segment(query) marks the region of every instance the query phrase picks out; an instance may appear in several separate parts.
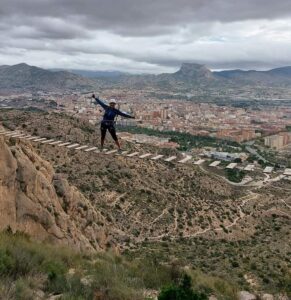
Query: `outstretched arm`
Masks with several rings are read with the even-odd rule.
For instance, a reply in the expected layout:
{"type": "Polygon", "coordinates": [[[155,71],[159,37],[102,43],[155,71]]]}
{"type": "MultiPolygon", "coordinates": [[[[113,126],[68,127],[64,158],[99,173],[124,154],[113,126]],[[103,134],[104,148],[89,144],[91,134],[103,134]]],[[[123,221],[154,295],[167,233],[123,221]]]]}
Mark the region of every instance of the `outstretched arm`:
{"type": "Polygon", "coordinates": [[[119,111],[121,110],[116,109],[116,114],[120,115],[121,116],[126,118],[130,118],[134,119],[136,117],[129,115],[131,114],[129,114],[125,112],[119,111]]]}
{"type": "Polygon", "coordinates": [[[96,103],[100,105],[103,109],[107,109],[109,106],[102,101],[97,97],[96,98],[94,93],[92,96],[92,98],[94,98],[96,102],[96,103]]]}

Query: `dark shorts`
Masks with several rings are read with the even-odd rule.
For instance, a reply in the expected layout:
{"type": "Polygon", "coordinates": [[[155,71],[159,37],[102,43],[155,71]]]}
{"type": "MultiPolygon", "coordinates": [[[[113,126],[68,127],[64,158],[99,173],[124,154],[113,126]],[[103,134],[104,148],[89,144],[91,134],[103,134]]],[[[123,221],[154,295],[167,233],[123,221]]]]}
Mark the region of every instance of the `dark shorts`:
{"type": "Polygon", "coordinates": [[[100,126],[101,132],[101,138],[104,139],[105,139],[106,134],[107,130],[108,130],[112,137],[114,141],[117,141],[118,139],[116,134],[116,130],[114,126],[114,124],[102,123],[101,124],[101,128],[100,126]]]}

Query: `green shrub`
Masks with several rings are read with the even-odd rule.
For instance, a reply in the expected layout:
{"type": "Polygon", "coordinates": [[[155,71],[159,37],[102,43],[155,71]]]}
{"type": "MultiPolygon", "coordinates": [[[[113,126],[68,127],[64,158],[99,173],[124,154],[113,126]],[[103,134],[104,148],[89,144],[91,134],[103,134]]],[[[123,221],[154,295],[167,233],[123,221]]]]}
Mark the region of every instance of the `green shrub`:
{"type": "MultiPolygon", "coordinates": [[[[184,275],[182,262],[167,265],[160,263],[162,257],[151,254],[143,259],[127,259],[121,256],[116,256],[110,253],[80,254],[63,247],[41,243],[33,242],[26,236],[22,234],[0,233],[0,296],[5,295],[5,299],[34,299],[36,290],[41,290],[47,294],[62,294],[62,299],[93,299],[95,294],[99,294],[107,300],[143,300],[143,291],[147,289],[158,290],[164,286],[158,300],[172,299],[195,300],[205,300],[205,294],[213,293],[222,299],[226,300],[235,299],[233,287],[221,280],[187,270],[188,275],[184,275]]],[[[289,285],[287,276],[283,286],[289,285]]]]}
{"type": "Polygon", "coordinates": [[[241,182],[245,175],[245,172],[241,170],[235,169],[226,169],[226,175],[228,179],[229,180],[233,182],[239,183],[240,182],[241,182]]]}
{"type": "Polygon", "coordinates": [[[33,290],[32,290],[24,279],[20,279],[16,281],[15,288],[15,299],[18,300],[28,300],[33,299],[33,290]]]}
{"type": "Polygon", "coordinates": [[[192,290],[192,285],[191,278],[188,274],[184,274],[181,280],[181,282],[177,285],[171,285],[162,289],[158,297],[158,300],[205,300],[207,299],[207,295],[205,293],[192,290]]]}
{"type": "Polygon", "coordinates": [[[45,261],[42,267],[43,271],[44,270],[47,275],[49,280],[55,280],[59,278],[57,277],[60,277],[65,274],[66,270],[66,269],[65,265],[61,262],[57,261],[45,261]]]}
{"type": "Polygon", "coordinates": [[[10,273],[14,266],[15,262],[13,258],[6,250],[0,249],[0,275],[6,275],[10,273]]]}

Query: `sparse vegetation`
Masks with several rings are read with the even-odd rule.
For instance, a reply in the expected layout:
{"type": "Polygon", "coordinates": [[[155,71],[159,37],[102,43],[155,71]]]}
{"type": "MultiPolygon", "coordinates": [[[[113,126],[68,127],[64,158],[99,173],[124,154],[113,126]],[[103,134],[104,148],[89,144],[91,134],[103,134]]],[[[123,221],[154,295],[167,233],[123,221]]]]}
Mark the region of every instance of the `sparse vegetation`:
{"type": "MultiPolygon", "coordinates": [[[[290,293],[290,227],[288,207],[280,200],[285,199],[289,205],[284,189],[288,188],[289,182],[283,180],[253,191],[258,197],[241,206],[246,188],[237,187],[233,188],[223,181],[205,174],[193,166],[129,159],[92,154],[39,144],[32,144],[32,149],[47,161],[88,198],[95,210],[104,217],[100,226],[113,229],[112,240],[119,245],[125,256],[114,268],[120,269],[125,281],[114,275],[113,266],[104,279],[101,267],[107,269],[108,262],[116,261],[110,256],[95,256],[85,255],[80,258],[83,268],[79,268],[77,263],[67,263],[67,260],[57,259],[57,263],[42,264],[31,273],[15,279],[3,271],[0,287],[0,291],[9,295],[18,293],[32,300],[31,293],[39,287],[47,293],[56,289],[65,295],[63,299],[74,299],[72,295],[77,293],[74,289],[84,289],[84,293],[90,294],[92,290],[83,285],[81,279],[92,275],[96,283],[93,290],[99,292],[99,287],[112,286],[134,293],[144,288],[157,290],[166,286],[179,286],[178,281],[172,278],[171,261],[175,259],[182,260],[181,271],[188,267],[187,273],[192,277],[192,287],[194,292],[212,291],[220,299],[234,299],[235,291],[234,283],[242,289],[251,288],[243,276],[250,273],[255,279],[259,287],[265,291],[290,293]],[[70,269],[77,269],[75,281],[69,281],[70,291],[66,284],[67,275],[70,269]],[[103,265],[93,270],[89,263],[98,259],[103,265]],[[54,286],[53,282],[56,277],[62,282],[61,286],[54,286]],[[124,232],[124,236],[119,237],[118,232],[124,232]],[[97,281],[97,271],[101,274],[97,281]],[[204,272],[194,272],[193,269],[204,272]]],[[[9,126],[14,129],[27,123],[25,131],[32,133],[34,128],[38,128],[38,135],[48,137],[57,137],[62,140],[84,142],[90,139],[90,144],[97,145],[98,139],[98,129],[92,133],[86,132],[86,138],[80,127],[83,123],[66,116],[52,114],[5,111],[0,118],[7,120],[9,126]],[[46,129],[51,123],[51,129],[46,129]]],[[[0,266],[3,270],[12,268],[14,262],[9,253],[0,246],[1,252],[0,266]]],[[[55,187],[58,197],[63,198],[61,204],[66,212],[71,212],[64,194],[55,187]]],[[[157,151],[154,147],[143,145],[142,151],[157,151]]],[[[140,145],[126,145],[124,147],[140,151],[140,145]]],[[[86,207],[78,206],[79,213],[86,216],[86,207]]],[[[86,220],[83,227],[94,226],[94,221],[86,220]]],[[[237,181],[241,174],[234,174],[237,181]]],[[[47,208],[52,215],[56,211],[47,208]]],[[[11,239],[11,245],[18,245],[11,239]]],[[[262,179],[256,172],[257,179],[262,179]]],[[[105,287],[101,292],[107,292],[105,287]]]]}
{"type": "Polygon", "coordinates": [[[158,297],[158,300],[207,300],[207,296],[205,293],[201,292],[194,291],[192,287],[191,277],[189,275],[185,274],[184,274],[180,281],[177,285],[172,285],[168,287],[163,288],[158,297]]]}
{"type": "MultiPolygon", "coordinates": [[[[186,273],[178,264],[162,265],[158,261],[128,260],[121,256],[116,256],[112,254],[100,254],[78,253],[64,247],[58,247],[32,241],[29,237],[19,233],[15,234],[5,232],[0,234],[0,297],[4,299],[34,299],[37,293],[61,295],[61,299],[92,299],[98,295],[100,299],[129,300],[145,299],[144,290],[161,290],[159,300],[174,299],[204,300],[208,294],[217,290],[213,284],[214,278],[210,278],[207,284],[206,276],[190,270],[186,273]],[[169,295],[179,295],[175,298],[169,298],[169,295]]],[[[224,299],[230,299],[227,292],[224,299]]],[[[219,279],[214,279],[218,282],[224,282],[219,279]]]]}
{"type": "Polygon", "coordinates": [[[179,144],[180,145],[179,149],[183,151],[189,150],[193,148],[210,147],[215,147],[220,146],[226,151],[234,152],[230,146],[237,147],[241,146],[238,143],[230,141],[223,140],[219,140],[215,138],[206,136],[195,136],[188,133],[183,133],[171,131],[160,131],[152,129],[140,127],[129,127],[131,126],[125,127],[123,126],[119,128],[120,131],[124,131],[132,133],[143,134],[162,137],[170,138],[171,141],[179,144]]]}
{"type": "Polygon", "coordinates": [[[229,180],[233,182],[239,183],[240,182],[241,182],[245,175],[245,172],[241,170],[237,169],[226,169],[226,175],[228,179],[229,180]]]}

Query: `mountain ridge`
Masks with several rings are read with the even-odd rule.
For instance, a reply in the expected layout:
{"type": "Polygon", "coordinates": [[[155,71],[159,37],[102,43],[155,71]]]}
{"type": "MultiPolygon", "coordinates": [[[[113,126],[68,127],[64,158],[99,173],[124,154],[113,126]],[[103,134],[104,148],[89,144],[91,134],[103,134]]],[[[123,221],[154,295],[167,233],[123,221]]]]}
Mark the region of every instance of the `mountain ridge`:
{"type": "Polygon", "coordinates": [[[183,63],[178,71],[173,73],[149,74],[133,75],[120,72],[99,72],[79,70],[77,75],[73,70],[62,70],[54,71],[28,65],[24,63],[10,66],[4,65],[0,67],[0,89],[11,89],[19,90],[24,89],[55,90],[76,90],[93,89],[102,86],[108,87],[113,86],[140,88],[151,87],[174,90],[182,89],[202,88],[203,90],[212,89],[249,87],[255,88],[258,84],[264,87],[291,86],[291,67],[289,66],[271,69],[266,71],[249,70],[245,71],[241,69],[220,71],[212,71],[204,65],[195,63],[183,63]],[[94,74],[100,74],[96,78],[94,74]]]}
{"type": "Polygon", "coordinates": [[[276,68],[264,71],[252,70],[241,70],[241,69],[221,71],[219,72],[214,72],[215,75],[221,77],[229,79],[236,80],[245,81],[251,83],[252,81],[266,83],[264,84],[271,83],[269,84],[276,83],[291,83],[291,66],[287,66],[285,67],[276,68]]]}
{"type": "Polygon", "coordinates": [[[31,66],[25,63],[21,63],[16,65],[8,66],[0,66],[0,89],[34,89],[34,88],[46,90],[50,90],[57,89],[55,90],[68,89],[82,89],[95,85],[92,81],[87,78],[71,73],[67,71],[56,71],[56,72],[43,69],[35,66],[31,66]]]}

